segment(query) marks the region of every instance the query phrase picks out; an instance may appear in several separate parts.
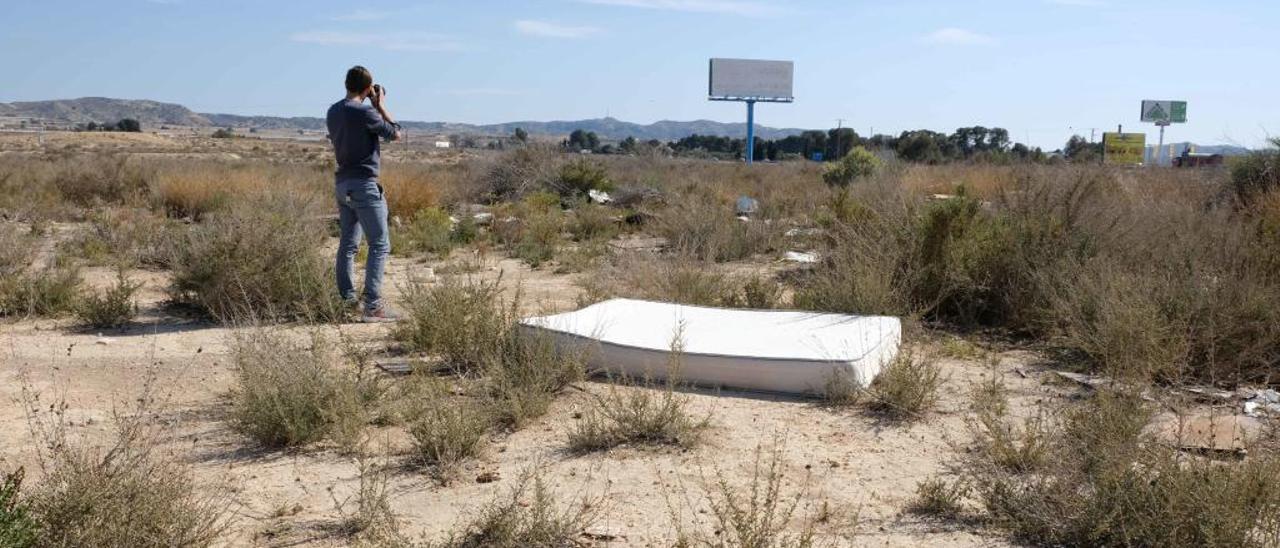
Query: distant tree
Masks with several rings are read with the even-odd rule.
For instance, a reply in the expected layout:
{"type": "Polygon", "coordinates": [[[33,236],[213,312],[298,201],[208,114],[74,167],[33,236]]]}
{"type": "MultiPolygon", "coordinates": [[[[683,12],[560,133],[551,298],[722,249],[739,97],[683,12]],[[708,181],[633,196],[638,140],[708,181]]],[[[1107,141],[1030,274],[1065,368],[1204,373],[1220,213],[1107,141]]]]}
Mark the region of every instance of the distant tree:
{"type": "Polygon", "coordinates": [[[566,148],[572,151],[586,150],[595,151],[599,148],[599,138],[594,132],[590,132],[580,129],[576,129],[571,133],[569,138],[565,144],[566,148]]]}
{"type": "Polygon", "coordinates": [[[99,126],[96,122],[90,121],[85,127],[86,131],[98,131],[99,127],[99,126]]]}
{"type": "Polygon", "coordinates": [[[837,129],[830,129],[827,134],[825,153],[826,158],[833,160],[841,159],[848,155],[851,150],[857,146],[861,146],[860,138],[852,128],[839,128],[837,129]]]}
{"type": "Polygon", "coordinates": [[[618,146],[619,152],[626,154],[632,154],[636,152],[639,144],[637,140],[632,136],[628,136],[620,142],[618,146]]]}
{"type": "Polygon", "coordinates": [[[118,121],[116,125],[116,130],[124,132],[141,132],[141,127],[138,120],[129,118],[125,118],[118,121]]]}
{"type": "Polygon", "coordinates": [[[911,162],[937,164],[945,161],[948,156],[944,152],[950,148],[942,145],[948,141],[948,137],[942,134],[927,130],[904,131],[896,141],[895,150],[899,158],[911,162]]]}
{"type": "Polygon", "coordinates": [[[1063,150],[1064,156],[1068,159],[1074,162],[1091,162],[1100,161],[1102,154],[1102,145],[1093,143],[1078,135],[1073,135],[1068,141],[1063,150]]]}
{"type": "Polygon", "coordinates": [[[233,128],[227,127],[225,128],[220,128],[213,133],[211,137],[222,139],[227,138],[231,138],[235,136],[233,128]]]}
{"type": "Polygon", "coordinates": [[[527,143],[528,137],[527,131],[522,128],[518,127],[514,129],[514,136],[515,140],[521,143],[527,143]]]}

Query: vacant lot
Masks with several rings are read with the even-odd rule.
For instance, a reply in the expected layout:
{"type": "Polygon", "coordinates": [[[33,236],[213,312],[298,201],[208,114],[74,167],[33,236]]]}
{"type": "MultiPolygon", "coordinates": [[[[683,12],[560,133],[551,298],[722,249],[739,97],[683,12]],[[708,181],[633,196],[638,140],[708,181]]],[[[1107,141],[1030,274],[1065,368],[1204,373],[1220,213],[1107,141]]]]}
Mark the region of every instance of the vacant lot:
{"type": "Polygon", "coordinates": [[[1280,205],[1274,155],[1260,154],[1227,171],[1121,170],[1075,165],[907,165],[885,159],[843,188],[825,184],[822,166],[809,163],[746,166],[662,157],[578,157],[535,145],[502,152],[464,154],[390,148],[383,181],[393,214],[393,250],[385,286],[406,320],[392,326],[357,324],[334,299],[330,267],[336,249],[328,158],[318,143],[154,136],[124,139],[56,134],[43,144],[0,138],[0,541],[0,545],[525,546],[997,546],[1002,545],[1273,546],[1280,542],[1279,414],[1242,410],[1280,376],[1280,205]],[[512,334],[519,316],[566,310],[614,296],[732,307],[789,308],[900,316],[907,323],[906,358],[872,387],[844,387],[814,400],[592,376],[572,357],[512,334]],[[740,221],[733,205],[741,195],[759,200],[759,210],[740,221]],[[787,262],[790,251],[812,252],[818,263],[787,262]],[[608,205],[587,198],[592,190],[610,193],[608,205]]]}

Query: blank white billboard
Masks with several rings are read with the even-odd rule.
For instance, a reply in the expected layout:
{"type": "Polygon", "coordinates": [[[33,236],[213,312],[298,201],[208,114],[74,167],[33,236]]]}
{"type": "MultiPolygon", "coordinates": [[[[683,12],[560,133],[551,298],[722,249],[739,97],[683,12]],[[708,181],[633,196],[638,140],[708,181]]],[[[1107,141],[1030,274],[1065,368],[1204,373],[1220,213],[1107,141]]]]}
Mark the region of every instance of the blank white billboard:
{"type": "Polygon", "coordinates": [[[709,97],[714,98],[741,98],[789,101],[793,99],[793,85],[794,63],[790,61],[781,61],[713,58],[710,62],[709,97]]]}

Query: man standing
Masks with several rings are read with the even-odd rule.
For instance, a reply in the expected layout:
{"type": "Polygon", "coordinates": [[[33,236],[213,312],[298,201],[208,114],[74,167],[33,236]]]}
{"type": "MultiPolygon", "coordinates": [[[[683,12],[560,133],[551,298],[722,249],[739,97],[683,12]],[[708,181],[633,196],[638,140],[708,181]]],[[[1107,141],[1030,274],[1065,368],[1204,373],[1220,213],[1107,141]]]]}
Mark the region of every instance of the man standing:
{"type": "Polygon", "coordinates": [[[340,237],[336,263],[337,286],[342,300],[354,309],[358,302],[353,282],[353,264],[362,232],[368,241],[368,254],[365,272],[363,322],[386,322],[398,320],[382,300],[381,288],[386,259],[390,251],[388,228],[388,206],[378,180],[380,165],[380,139],[395,140],[400,137],[399,128],[385,109],[385,92],[381,86],[375,86],[370,72],[362,66],[355,66],[347,72],[345,81],[346,97],[329,108],[327,114],[327,128],[334,148],[337,164],[335,194],[339,213],[340,237]],[[373,106],[363,103],[367,97],[373,106]]]}

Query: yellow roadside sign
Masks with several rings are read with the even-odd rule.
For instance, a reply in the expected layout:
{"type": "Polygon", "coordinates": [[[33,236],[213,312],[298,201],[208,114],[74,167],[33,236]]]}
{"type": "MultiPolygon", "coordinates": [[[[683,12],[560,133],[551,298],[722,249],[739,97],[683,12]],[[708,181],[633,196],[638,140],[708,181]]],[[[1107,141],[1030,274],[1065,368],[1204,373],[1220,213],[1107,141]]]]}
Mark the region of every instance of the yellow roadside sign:
{"type": "Polygon", "coordinates": [[[1109,132],[1103,134],[1104,163],[1111,165],[1139,165],[1144,162],[1145,150],[1145,133],[1125,133],[1109,132]]]}

